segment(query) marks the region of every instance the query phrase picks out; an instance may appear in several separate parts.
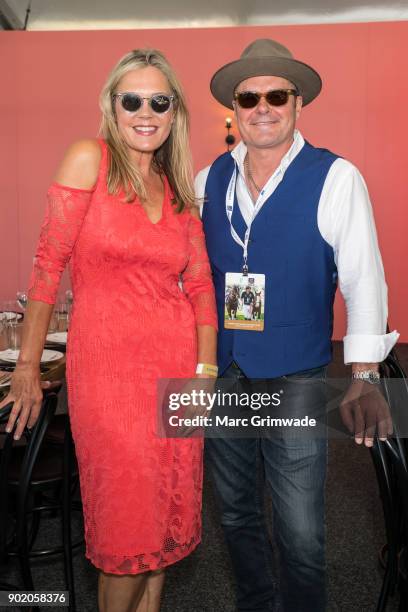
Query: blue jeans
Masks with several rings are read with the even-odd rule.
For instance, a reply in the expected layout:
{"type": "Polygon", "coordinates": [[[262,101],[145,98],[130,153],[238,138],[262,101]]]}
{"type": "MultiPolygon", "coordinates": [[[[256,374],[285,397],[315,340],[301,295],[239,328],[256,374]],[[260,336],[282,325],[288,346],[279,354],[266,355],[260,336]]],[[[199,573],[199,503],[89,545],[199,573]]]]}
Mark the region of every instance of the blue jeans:
{"type": "MultiPolygon", "coordinates": [[[[275,436],[267,438],[218,438],[206,440],[206,450],[220,504],[222,525],[236,578],[237,610],[244,611],[283,610],[287,612],[324,612],[326,606],[324,496],[327,461],[327,438],[275,436]],[[263,498],[264,481],[271,488],[274,532],[280,555],[280,589],[277,588],[277,577],[273,575],[273,554],[265,520],[263,498]]],[[[306,405],[308,390],[325,377],[325,368],[317,368],[280,379],[289,386],[293,404],[306,405]]],[[[222,376],[239,380],[245,379],[245,389],[250,383],[235,364],[222,376]]]]}

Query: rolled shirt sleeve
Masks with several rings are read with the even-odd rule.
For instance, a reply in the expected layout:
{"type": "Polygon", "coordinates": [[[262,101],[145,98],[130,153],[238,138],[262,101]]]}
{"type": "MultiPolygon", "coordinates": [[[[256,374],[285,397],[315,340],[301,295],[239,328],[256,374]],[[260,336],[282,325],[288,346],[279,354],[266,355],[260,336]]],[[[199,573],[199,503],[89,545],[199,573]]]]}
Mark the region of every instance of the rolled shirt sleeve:
{"type": "Polygon", "coordinates": [[[384,360],[400,336],[396,331],[386,334],[388,312],[387,301],[387,291],[371,203],[365,182],[357,168],[344,159],[337,159],[333,164],[327,176],[319,203],[318,224],[322,235],[333,248],[338,272],[339,287],[345,301],[347,314],[347,332],[344,338],[344,363],[363,362],[380,362],[384,360]]]}
{"type": "Polygon", "coordinates": [[[203,208],[205,199],[205,188],[207,180],[211,166],[208,166],[202,170],[196,175],[194,183],[196,201],[200,211],[200,216],[202,217],[203,208]]]}

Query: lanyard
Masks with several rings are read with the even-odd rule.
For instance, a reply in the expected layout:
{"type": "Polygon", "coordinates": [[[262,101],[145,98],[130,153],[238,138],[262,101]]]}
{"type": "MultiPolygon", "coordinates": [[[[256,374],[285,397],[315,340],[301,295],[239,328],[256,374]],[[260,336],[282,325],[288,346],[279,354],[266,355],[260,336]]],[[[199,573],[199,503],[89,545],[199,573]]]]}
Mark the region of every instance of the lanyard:
{"type": "Polygon", "coordinates": [[[232,238],[243,248],[243,266],[242,271],[243,275],[248,275],[248,269],[247,261],[248,255],[248,247],[250,234],[252,223],[263,203],[262,199],[259,198],[254,208],[252,218],[248,226],[244,236],[244,242],[235,230],[232,224],[232,215],[234,210],[236,189],[237,173],[237,165],[235,162],[234,170],[227,191],[225,204],[226,210],[226,214],[230,224],[230,230],[232,238]]]}

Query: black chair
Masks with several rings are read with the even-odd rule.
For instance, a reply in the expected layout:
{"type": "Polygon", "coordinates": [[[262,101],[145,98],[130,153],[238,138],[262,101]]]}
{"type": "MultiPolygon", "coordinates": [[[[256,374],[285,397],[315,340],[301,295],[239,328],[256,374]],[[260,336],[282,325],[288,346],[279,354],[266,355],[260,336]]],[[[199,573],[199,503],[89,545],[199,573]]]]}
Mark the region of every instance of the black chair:
{"type": "Polygon", "coordinates": [[[408,475],[405,450],[401,455],[401,448],[403,448],[403,444],[399,444],[397,440],[394,438],[388,440],[384,443],[385,449],[390,463],[394,472],[396,484],[396,493],[397,503],[400,508],[400,534],[398,557],[398,572],[400,597],[399,612],[405,612],[408,608],[407,552],[408,548],[408,475]]]}
{"type": "Polygon", "coordinates": [[[385,570],[381,590],[377,604],[376,612],[385,612],[389,597],[394,593],[398,580],[398,560],[400,541],[400,508],[397,502],[396,489],[396,484],[393,470],[384,447],[384,443],[380,441],[376,438],[370,452],[376,473],[383,510],[387,545],[383,546],[379,554],[380,562],[385,570]]]}
{"type": "MultiPolygon", "coordinates": [[[[10,449],[12,442],[12,438],[10,434],[5,439],[1,452],[0,465],[0,552],[0,567],[6,564],[7,558],[7,539],[8,533],[7,529],[8,513],[7,474],[10,453],[10,449]]],[[[12,409],[12,403],[10,403],[0,410],[0,427],[5,425],[8,419],[12,409]]],[[[15,591],[20,589],[20,587],[0,580],[0,590],[9,591],[15,591]]]]}
{"type": "MultiPolygon", "coordinates": [[[[382,612],[386,609],[388,600],[398,584],[400,599],[400,611],[406,611],[408,607],[408,594],[407,567],[406,563],[408,540],[408,468],[407,441],[399,436],[398,430],[394,422],[394,433],[392,438],[384,442],[375,439],[371,454],[377,477],[383,509],[387,544],[383,547],[381,557],[385,570],[382,587],[377,605],[376,612],[382,612]]],[[[401,410],[401,401],[408,410],[408,385],[405,373],[398,360],[396,353],[393,350],[381,366],[383,392],[392,411],[401,410]],[[393,386],[392,379],[399,379],[398,387],[393,386]]]]}
{"type": "MultiPolygon", "coordinates": [[[[64,428],[61,445],[61,435],[56,442],[51,439],[46,441],[48,431],[52,433],[51,424],[54,418],[57,402],[57,396],[55,392],[46,391],[38,420],[32,431],[25,430],[26,445],[14,444],[13,433],[5,434],[5,441],[1,455],[0,474],[0,528],[2,544],[0,544],[3,561],[12,556],[18,557],[24,589],[34,590],[30,561],[36,557],[45,557],[59,553],[63,553],[66,590],[70,593],[70,610],[75,610],[75,597],[72,558],[72,549],[82,544],[82,539],[73,545],[71,539],[72,490],[78,479],[78,475],[68,418],[64,420],[64,428]],[[60,510],[62,518],[62,546],[40,550],[34,547],[40,524],[40,519],[44,512],[55,512],[60,510]],[[1,526],[10,525],[10,517],[14,519],[12,532],[7,534],[1,526]]],[[[11,408],[8,406],[1,410],[0,418],[4,421],[11,408]]]]}

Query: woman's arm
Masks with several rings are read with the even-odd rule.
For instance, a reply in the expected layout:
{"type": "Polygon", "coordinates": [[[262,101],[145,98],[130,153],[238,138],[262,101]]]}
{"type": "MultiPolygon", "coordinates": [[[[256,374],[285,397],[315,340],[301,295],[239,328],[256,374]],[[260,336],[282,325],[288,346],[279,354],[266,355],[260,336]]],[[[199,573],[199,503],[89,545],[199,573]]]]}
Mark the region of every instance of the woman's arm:
{"type": "Polygon", "coordinates": [[[29,298],[24,320],[21,349],[8,396],[0,404],[0,408],[13,400],[14,404],[6,429],[10,432],[18,418],[18,423],[15,434],[16,439],[20,438],[26,424],[31,428],[38,418],[42,399],[40,376],[40,361],[53,308],[62,272],[71,254],[89,205],[92,189],[97,179],[101,152],[97,141],[85,140],[73,144],[68,150],[55,176],[55,180],[48,193],[48,202],[46,216],[42,228],[30,283],[29,298]]]}
{"type": "MultiPolygon", "coordinates": [[[[197,325],[198,352],[197,357],[198,363],[210,364],[215,366],[217,363],[217,330],[213,326],[207,325],[197,325]]],[[[197,374],[197,378],[208,378],[208,374],[197,374]]]]}
{"type": "MultiPolygon", "coordinates": [[[[216,366],[217,338],[217,316],[214,290],[211,272],[206,249],[204,235],[198,209],[193,208],[189,211],[192,217],[189,221],[189,242],[190,256],[188,265],[183,274],[183,286],[187,296],[192,304],[196,318],[198,346],[197,362],[216,366]]],[[[209,374],[197,374],[198,378],[206,378],[209,374]]]]}

